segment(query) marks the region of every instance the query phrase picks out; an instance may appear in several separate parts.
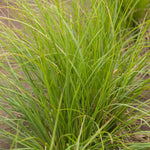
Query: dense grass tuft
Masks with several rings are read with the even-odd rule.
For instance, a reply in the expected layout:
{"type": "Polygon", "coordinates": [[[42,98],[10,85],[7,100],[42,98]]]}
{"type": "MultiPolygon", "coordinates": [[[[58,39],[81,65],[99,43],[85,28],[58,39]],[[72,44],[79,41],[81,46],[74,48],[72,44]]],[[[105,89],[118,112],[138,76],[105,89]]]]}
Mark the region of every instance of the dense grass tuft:
{"type": "Polygon", "coordinates": [[[149,119],[145,119],[150,116],[150,100],[142,101],[145,95],[141,94],[148,89],[150,79],[144,79],[149,72],[150,51],[143,53],[143,50],[149,47],[149,43],[145,39],[145,33],[150,23],[150,19],[135,27],[131,27],[129,19],[132,12],[130,10],[133,5],[127,5],[122,12],[122,3],[118,0],[109,1],[105,0],[86,1],[82,0],[66,1],[61,1],[36,0],[32,1],[18,0],[14,5],[10,5],[10,9],[19,14],[14,18],[1,17],[2,20],[9,20],[9,22],[15,21],[21,24],[22,28],[11,27],[1,24],[0,31],[1,48],[0,61],[1,72],[0,77],[0,101],[1,103],[0,108],[7,113],[7,117],[2,116],[1,122],[9,127],[9,130],[5,129],[0,129],[0,138],[5,138],[9,139],[11,148],[15,150],[79,150],[94,150],[137,149],[150,147],[150,142],[147,138],[144,143],[138,142],[131,142],[130,137],[143,134],[146,138],[150,136],[150,131],[140,131],[140,126],[145,124],[149,126],[149,119]],[[142,124],[136,124],[136,120],[141,120],[142,124]]]}

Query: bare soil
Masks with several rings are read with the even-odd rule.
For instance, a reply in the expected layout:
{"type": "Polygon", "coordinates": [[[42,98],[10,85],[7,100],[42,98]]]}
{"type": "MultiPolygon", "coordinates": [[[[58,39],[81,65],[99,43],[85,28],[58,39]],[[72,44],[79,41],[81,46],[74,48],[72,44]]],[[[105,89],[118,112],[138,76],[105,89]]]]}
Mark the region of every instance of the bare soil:
{"type": "MultiPolygon", "coordinates": [[[[18,23],[14,21],[11,21],[11,23],[6,19],[2,19],[1,17],[8,17],[12,18],[12,16],[11,12],[9,8],[5,2],[4,0],[0,0],[0,24],[1,26],[1,20],[2,22],[5,26],[11,26],[12,29],[14,26],[18,28],[19,29],[21,28],[21,24],[18,23]]],[[[10,149],[10,145],[8,140],[4,138],[1,138],[0,141],[0,149],[10,149]]],[[[6,125],[1,122],[0,123],[0,129],[5,129],[6,131],[10,131],[10,128],[6,125]]],[[[8,116],[4,111],[0,110],[0,116],[3,117],[8,117],[8,116]]],[[[1,68],[0,69],[0,73],[6,74],[8,73],[1,68]]],[[[9,104],[4,103],[5,107],[6,107],[9,109],[11,108],[7,105],[9,104]]],[[[1,55],[2,51],[0,48],[0,53],[1,55]]],[[[0,79],[0,84],[2,84],[2,82],[0,79]]]]}

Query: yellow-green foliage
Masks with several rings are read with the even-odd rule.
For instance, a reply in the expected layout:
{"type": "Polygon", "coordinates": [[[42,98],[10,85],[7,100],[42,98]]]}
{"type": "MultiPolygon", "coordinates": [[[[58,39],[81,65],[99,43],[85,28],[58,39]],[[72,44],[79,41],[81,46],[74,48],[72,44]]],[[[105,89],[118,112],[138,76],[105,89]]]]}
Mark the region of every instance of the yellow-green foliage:
{"type": "Polygon", "coordinates": [[[150,0],[123,0],[123,6],[124,8],[128,7],[129,4],[131,9],[132,8],[134,7],[133,11],[134,13],[133,14],[133,18],[137,21],[143,18],[146,11],[149,7],[150,5],[150,0]],[[131,6],[130,4],[131,2],[131,6]]]}

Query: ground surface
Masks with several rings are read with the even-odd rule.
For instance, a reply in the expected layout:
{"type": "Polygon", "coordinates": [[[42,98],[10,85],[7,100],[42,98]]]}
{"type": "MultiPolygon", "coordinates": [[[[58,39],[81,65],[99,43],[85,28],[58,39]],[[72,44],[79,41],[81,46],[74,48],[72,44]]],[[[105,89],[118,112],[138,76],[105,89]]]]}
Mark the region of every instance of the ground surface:
{"type": "MultiPolygon", "coordinates": [[[[5,1],[4,0],[0,0],[0,17],[2,16],[3,17],[12,17],[11,13],[8,11],[11,11],[7,8],[7,4],[3,2],[5,1]]],[[[10,147],[10,145],[5,143],[5,142],[9,142],[8,141],[4,139],[0,139],[0,149],[9,149],[10,147]]],[[[8,132],[9,130],[9,128],[5,125],[0,122],[0,129],[6,129],[6,127],[8,132]]],[[[3,117],[8,117],[5,112],[4,113],[1,109],[0,113],[0,117],[5,116],[3,117]]],[[[0,18],[0,22],[1,21],[6,25],[7,25],[8,27],[9,23],[7,20],[3,20],[0,18]]],[[[21,26],[21,25],[15,22],[12,23],[18,28],[22,27],[21,26]]],[[[0,73],[5,73],[3,74],[7,73],[1,68],[0,69],[0,73]]],[[[6,103],[5,105],[9,110],[9,107],[6,103]]],[[[0,48],[0,53],[1,55],[2,51],[0,48]]],[[[0,79],[0,84],[2,84],[1,80],[0,79]]]]}

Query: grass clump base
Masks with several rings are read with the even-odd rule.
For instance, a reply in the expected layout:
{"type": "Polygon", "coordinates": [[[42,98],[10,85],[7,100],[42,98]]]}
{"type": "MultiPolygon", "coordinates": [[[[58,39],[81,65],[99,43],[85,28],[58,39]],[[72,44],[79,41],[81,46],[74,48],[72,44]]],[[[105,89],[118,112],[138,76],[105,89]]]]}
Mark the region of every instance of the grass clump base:
{"type": "Polygon", "coordinates": [[[15,18],[1,17],[2,20],[8,20],[11,26],[2,23],[0,36],[2,53],[0,55],[1,59],[0,66],[2,71],[0,75],[0,94],[1,110],[6,112],[8,117],[2,117],[1,122],[9,127],[9,131],[6,129],[0,129],[1,139],[6,138],[10,140],[10,149],[18,150],[22,149],[43,150],[94,150],[99,149],[103,150],[128,149],[141,149],[150,147],[150,141],[147,140],[150,135],[150,131],[141,131],[139,126],[145,124],[149,127],[149,120],[147,119],[150,115],[149,108],[149,100],[142,102],[141,99],[146,95],[140,95],[149,88],[149,83],[150,79],[144,79],[149,72],[149,52],[142,54],[143,49],[149,47],[149,43],[145,41],[145,33],[150,23],[150,19],[144,22],[135,28],[131,28],[129,18],[131,13],[130,9],[132,5],[128,5],[124,11],[122,11],[122,5],[119,0],[109,1],[105,0],[87,1],[80,0],[68,1],[60,1],[36,0],[32,1],[18,0],[14,4],[9,6],[13,12],[18,14],[15,18]],[[143,143],[138,142],[131,143],[129,138],[134,135],[142,135],[148,138],[143,143]],[[23,28],[19,29],[12,25],[12,21],[19,22],[23,28]],[[134,124],[138,120],[142,120],[142,124],[134,124]],[[4,107],[8,105],[11,107],[4,107]]]}

